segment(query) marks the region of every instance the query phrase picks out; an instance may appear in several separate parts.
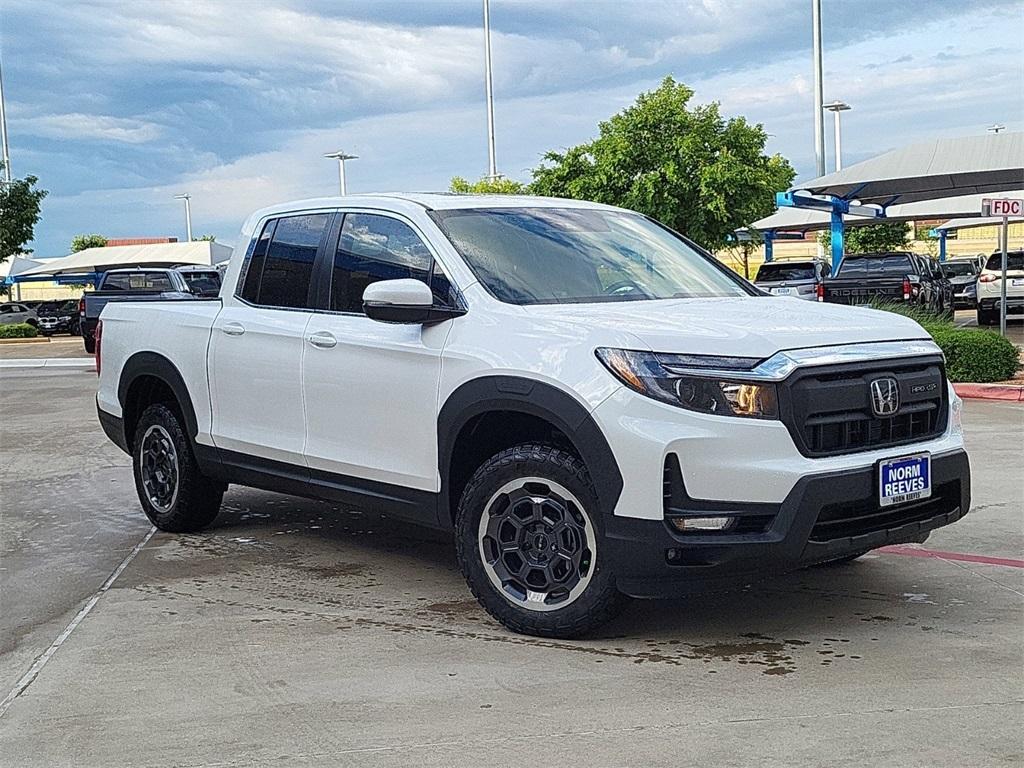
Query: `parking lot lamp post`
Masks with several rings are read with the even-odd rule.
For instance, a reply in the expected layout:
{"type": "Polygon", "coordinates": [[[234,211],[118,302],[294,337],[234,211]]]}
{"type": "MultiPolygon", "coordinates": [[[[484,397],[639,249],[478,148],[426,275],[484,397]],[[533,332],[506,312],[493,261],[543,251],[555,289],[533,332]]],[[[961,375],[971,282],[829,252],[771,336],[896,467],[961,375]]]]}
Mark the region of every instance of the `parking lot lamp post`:
{"type": "Polygon", "coordinates": [[[345,171],[345,160],[359,159],[355,155],[347,154],[343,151],[339,150],[334,152],[325,154],[324,157],[331,159],[337,159],[339,172],[339,188],[341,197],[347,195],[347,189],[345,171]]]}
{"type": "Polygon", "coordinates": [[[488,177],[493,180],[497,177],[494,125],[494,116],[492,74],[489,10],[489,0],[483,0],[483,17],[485,40],[485,79],[488,137],[488,144],[489,164],[488,177]]]}
{"type": "Polygon", "coordinates": [[[834,143],[835,159],[834,170],[838,171],[842,169],[841,148],[841,126],[840,113],[851,109],[850,105],[838,100],[837,100],[824,105],[824,109],[832,112],[834,117],[834,143]]]}
{"type": "Polygon", "coordinates": [[[812,0],[812,29],[813,51],[814,91],[814,123],[816,170],[819,177],[825,175],[825,150],[823,120],[823,89],[821,15],[821,0],[812,0]]]}
{"type": "Polygon", "coordinates": [[[1005,130],[1006,126],[1002,124],[994,124],[985,130],[994,134],[998,134],[1000,131],[1005,130]]]}
{"type": "Polygon", "coordinates": [[[5,106],[3,90],[2,69],[0,69],[0,140],[2,140],[2,154],[4,182],[10,186],[12,179],[9,151],[5,106]]]}
{"type": "Polygon", "coordinates": [[[186,230],[187,242],[192,242],[193,237],[192,234],[192,229],[190,205],[190,194],[186,193],[182,193],[174,196],[174,199],[180,199],[184,200],[185,206],[186,230]]]}

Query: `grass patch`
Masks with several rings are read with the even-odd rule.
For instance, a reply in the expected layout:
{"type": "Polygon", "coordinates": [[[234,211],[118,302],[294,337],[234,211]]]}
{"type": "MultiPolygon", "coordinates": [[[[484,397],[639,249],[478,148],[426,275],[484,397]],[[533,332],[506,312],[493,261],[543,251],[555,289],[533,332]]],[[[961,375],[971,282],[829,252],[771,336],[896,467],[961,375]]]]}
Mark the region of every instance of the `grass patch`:
{"type": "Polygon", "coordinates": [[[871,303],[872,308],[892,312],[915,320],[929,333],[945,355],[947,375],[952,382],[995,382],[1008,380],[1014,376],[1020,364],[1019,351],[1013,343],[989,329],[956,327],[950,320],[938,316],[919,307],[899,305],[898,303],[871,303]]]}
{"type": "Polygon", "coordinates": [[[0,325],[0,339],[29,338],[35,338],[38,334],[37,328],[27,323],[15,323],[17,324],[0,325]]]}

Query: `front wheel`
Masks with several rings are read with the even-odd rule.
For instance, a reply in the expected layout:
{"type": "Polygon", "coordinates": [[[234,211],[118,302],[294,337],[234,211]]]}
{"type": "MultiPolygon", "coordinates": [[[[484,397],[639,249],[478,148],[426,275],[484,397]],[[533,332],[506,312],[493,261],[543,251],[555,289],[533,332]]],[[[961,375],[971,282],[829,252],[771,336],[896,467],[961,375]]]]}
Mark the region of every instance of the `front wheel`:
{"type": "Polygon", "coordinates": [[[163,404],[154,404],[144,410],[136,427],[133,444],[133,468],[138,497],[145,513],[154,526],[166,532],[188,532],[202,529],[214,520],[218,513],[226,486],[208,478],[200,472],[182,423],[176,412],[163,404]]]}
{"type": "Polygon", "coordinates": [[[467,484],[456,516],[457,554],[460,567],[474,595],[489,614],[513,632],[546,637],[573,638],[587,633],[614,617],[627,600],[616,588],[614,577],[606,563],[598,500],[586,468],[579,458],[559,448],[542,444],[523,444],[503,451],[482,464],[467,484]]]}
{"type": "Polygon", "coordinates": [[[977,318],[977,324],[980,326],[993,326],[999,322],[999,315],[997,311],[983,309],[979,307],[976,312],[977,318]]]}

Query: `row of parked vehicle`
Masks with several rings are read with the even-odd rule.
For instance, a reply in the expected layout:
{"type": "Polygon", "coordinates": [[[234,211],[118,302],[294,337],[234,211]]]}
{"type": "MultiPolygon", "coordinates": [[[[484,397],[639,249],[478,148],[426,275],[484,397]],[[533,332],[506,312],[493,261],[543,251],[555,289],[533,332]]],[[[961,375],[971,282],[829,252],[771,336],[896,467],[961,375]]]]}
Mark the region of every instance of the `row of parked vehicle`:
{"type": "MultiPolygon", "coordinates": [[[[896,302],[916,305],[940,315],[951,316],[955,309],[976,309],[978,325],[993,325],[999,323],[999,305],[1002,289],[1001,254],[956,259],[941,263],[928,257],[908,252],[882,252],[846,255],[834,276],[829,263],[817,260],[770,262],[761,265],[754,283],[773,294],[794,296],[805,300],[842,304],[865,304],[873,302],[896,302]]],[[[1006,297],[1008,314],[1024,313],[1024,250],[1008,253],[1006,297]]]]}
{"type": "Polygon", "coordinates": [[[212,267],[194,266],[175,266],[167,268],[134,268],[111,270],[102,275],[95,291],[84,293],[81,298],[27,302],[7,302],[0,305],[0,325],[24,323],[34,326],[43,337],[66,333],[74,336],[82,335],[87,353],[94,353],[94,335],[99,316],[104,306],[111,301],[145,301],[157,299],[208,298],[218,296],[221,282],[221,272],[212,267]]]}

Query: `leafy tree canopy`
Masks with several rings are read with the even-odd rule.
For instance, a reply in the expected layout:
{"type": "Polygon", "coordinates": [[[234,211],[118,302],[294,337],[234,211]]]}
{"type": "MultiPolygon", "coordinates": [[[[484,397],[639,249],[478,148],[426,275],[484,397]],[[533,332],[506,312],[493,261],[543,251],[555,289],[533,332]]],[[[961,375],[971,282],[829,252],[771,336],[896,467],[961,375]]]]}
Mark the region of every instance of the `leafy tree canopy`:
{"type": "Polygon", "coordinates": [[[201,242],[204,241],[211,242],[215,241],[215,235],[211,234],[205,234],[201,236],[193,238],[193,241],[201,242]]]}
{"type": "MultiPolygon", "coordinates": [[[[849,253],[872,253],[899,250],[906,250],[909,246],[909,232],[908,225],[904,222],[887,222],[883,223],[846,227],[844,233],[844,252],[849,253]]],[[[822,232],[819,236],[819,240],[827,253],[831,254],[831,232],[822,232]]]]}
{"type": "MultiPolygon", "coordinates": [[[[0,183],[0,262],[4,262],[12,256],[21,253],[32,253],[24,246],[34,238],[34,227],[40,216],[40,205],[47,192],[36,187],[38,181],[37,177],[30,175],[22,179],[14,179],[11,184],[0,183]]],[[[4,164],[0,162],[0,172],[4,164]]]]}
{"type": "Polygon", "coordinates": [[[751,125],[744,117],[722,118],[718,103],[689,107],[694,91],[668,76],[656,90],[641,94],[631,106],[599,125],[598,138],[562,152],[548,152],[544,163],[534,170],[530,191],[536,194],[585,199],[612,204],[643,212],[680,231],[712,250],[724,246],[733,231],[775,211],[774,193],[789,187],[795,174],[789,162],[779,154],[768,156],[764,151],[767,135],[760,124],[751,125]]]}
{"type": "Polygon", "coordinates": [[[81,234],[76,236],[72,239],[71,246],[71,252],[74,253],[93,247],[103,247],[107,245],[108,239],[104,236],[100,234],[81,234]]]}
{"type": "Polygon", "coordinates": [[[449,191],[462,194],[524,194],[528,191],[525,185],[517,181],[500,176],[495,178],[485,177],[472,183],[461,177],[456,176],[451,179],[449,191]]]}

